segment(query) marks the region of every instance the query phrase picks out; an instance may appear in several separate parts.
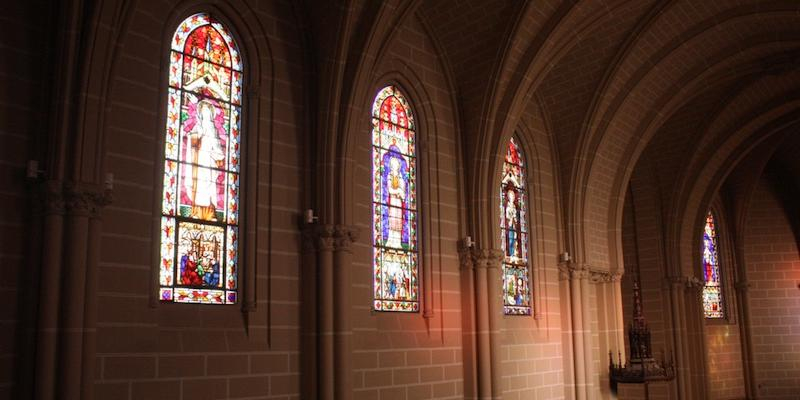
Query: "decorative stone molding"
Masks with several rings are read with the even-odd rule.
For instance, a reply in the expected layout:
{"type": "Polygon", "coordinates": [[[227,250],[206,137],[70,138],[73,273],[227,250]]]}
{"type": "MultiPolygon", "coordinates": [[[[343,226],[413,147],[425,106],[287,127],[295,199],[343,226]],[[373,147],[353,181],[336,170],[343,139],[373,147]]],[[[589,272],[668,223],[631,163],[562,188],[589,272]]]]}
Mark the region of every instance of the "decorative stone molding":
{"type": "Polygon", "coordinates": [[[99,189],[96,185],[69,182],[64,185],[63,190],[64,206],[67,213],[71,215],[80,216],[86,216],[92,218],[98,218],[103,207],[111,203],[112,199],[112,191],[99,189]]]}
{"type": "Polygon", "coordinates": [[[349,226],[341,225],[336,225],[334,228],[334,242],[335,250],[339,251],[352,252],[351,244],[356,241],[359,235],[359,231],[358,228],[349,226]]]}
{"type": "Polygon", "coordinates": [[[467,247],[463,241],[461,241],[458,250],[459,260],[460,266],[462,270],[471,270],[474,268],[474,264],[472,254],[472,247],[467,247]]]}
{"type": "Polygon", "coordinates": [[[311,224],[304,224],[301,228],[301,244],[303,252],[307,253],[311,253],[317,250],[317,239],[316,226],[311,224]]]}
{"type": "Polygon", "coordinates": [[[583,263],[566,262],[558,264],[559,274],[559,280],[578,279],[589,279],[591,283],[605,283],[620,279],[621,274],[607,271],[595,268],[583,263]]]}
{"type": "Polygon", "coordinates": [[[569,280],[570,276],[570,267],[569,263],[565,263],[563,262],[558,264],[558,266],[559,278],[558,276],[559,281],[564,281],[569,280]]]}
{"type": "Polygon", "coordinates": [[[323,225],[316,225],[314,232],[314,236],[317,248],[320,251],[332,251],[335,246],[335,227],[332,225],[327,224],[323,225]]]}
{"type": "Polygon", "coordinates": [[[599,284],[604,283],[608,283],[617,282],[621,280],[622,274],[623,273],[589,269],[589,278],[591,283],[599,284]]]}
{"type": "Polygon", "coordinates": [[[473,264],[475,268],[485,268],[490,269],[495,268],[499,269],[502,265],[503,257],[503,251],[496,249],[483,249],[473,248],[471,254],[473,264]]]}
{"type": "Polygon", "coordinates": [[[65,202],[63,190],[63,186],[60,181],[45,181],[40,184],[34,194],[36,201],[40,207],[40,212],[45,215],[63,215],[65,212],[65,202]]]}

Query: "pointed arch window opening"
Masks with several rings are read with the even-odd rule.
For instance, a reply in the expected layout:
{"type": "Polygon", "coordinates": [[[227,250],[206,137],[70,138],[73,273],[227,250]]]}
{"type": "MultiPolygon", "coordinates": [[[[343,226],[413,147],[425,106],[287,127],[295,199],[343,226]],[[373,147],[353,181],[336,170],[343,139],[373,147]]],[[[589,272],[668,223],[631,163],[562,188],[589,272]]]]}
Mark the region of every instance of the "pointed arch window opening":
{"type": "Polygon", "coordinates": [[[416,134],[414,120],[410,106],[402,92],[396,86],[387,86],[379,91],[372,104],[372,162],[373,270],[373,309],[377,311],[419,312],[419,272],[418,235],[416,134]]]}
{"type": "Polygon", "coordinates": [[[503,262],[503,287],[504,315],[531,315],[532,309],[530,275],[528,260],[528,245],[529,233],[527,223],[527,199],[525,158],[516,138],[512,137],[508,143],[501,173],[500,204],[500,225],[502,250],[504,255],[503,262]]]}
{"type": "Polygon", "coordinates": [[[235,304],[238,295],[240,157],[241,151],[242,61],[233,37],[224,25],[206,13],[199,13],[182,20],[173,36],[169,56],[169,74],[167,93],[167,116],[166,120],[159,273],[159,298],[163,302],[214,304],[235,304]]]}
{"type": "Polygon", "coordinates": [[[715,219],[711,211],[709,211],[706,216],[703,234],[703,244],[702,248],[703,260],[704,287],[703,290],[703,305],[705,317],[709,319],[719,319],[725,317],[722,296],[722,282],[719,265],[719,257],[718,240],[715,219]]]}

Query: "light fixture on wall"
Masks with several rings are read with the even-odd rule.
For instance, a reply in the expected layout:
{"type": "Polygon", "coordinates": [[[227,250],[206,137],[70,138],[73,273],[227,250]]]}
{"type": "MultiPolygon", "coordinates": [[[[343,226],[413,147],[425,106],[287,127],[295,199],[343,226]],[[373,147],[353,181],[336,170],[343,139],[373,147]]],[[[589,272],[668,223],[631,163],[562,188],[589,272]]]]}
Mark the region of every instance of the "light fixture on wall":
{"type": "Polygon", "coordinates": [[[104,186],[106,190],[112,190],[113,188],[114,181],[114,177],[113,173],[106,173],[105,175],[104,186]]]}
{"type": "Polygon", "coordinates": [[[559,255],[560,259],[560,263],[561,262],[565,263],[570,261],[571,259],[570,254],[566,251],[565,251],[559,255]]]}
{"type": "Polygon", "coordinates": [[[464,239],[464,244],[466,248],[472,248],[474,244],[473,240],[472,240],[471,236],[466,236],[464,239]]]}
{"type": "Polygon", "coordinates": [[[312,209],[308,209],[304,211],[304,220],[306,224],[311,224],[317,221],[318,221],[318,217],[314,215],[314,210],[312,209]]]}
{"type": "Polygon", "coordinates": [[[26,177],[29,179],[37,179],[41,173],[45,172],[44,171],[39,169],[38,161],[36,160],[29,160],[27,163],[26,173],[26,177]]]}

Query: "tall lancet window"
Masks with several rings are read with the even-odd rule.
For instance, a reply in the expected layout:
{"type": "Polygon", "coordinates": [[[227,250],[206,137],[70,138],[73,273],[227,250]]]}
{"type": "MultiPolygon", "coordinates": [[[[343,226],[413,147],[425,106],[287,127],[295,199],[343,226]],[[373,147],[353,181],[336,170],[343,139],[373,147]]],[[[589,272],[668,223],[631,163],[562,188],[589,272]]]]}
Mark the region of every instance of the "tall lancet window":
{"type": "Polygon", "coordinates": [[[509,315],[531,315],[531,296],[529,279],[526,173],[524,156],[517,140],[512,137],[508,143],[502,169],[500,196],[500,225],[502,249],[504,253],[503,272],[503,286],[504,314],[509,315]]]}
{"type": "Polygon", "coordinates": [[[703,291],[703,302],[705,318],[724,318],[724,314],[722,298],[722,283],[720,272],[718,254],[718,242],[716,232],[715,220],[713,214],[709,211],[706,216],[703,237],[703,263],[704,279],[705,283],[703,291]]]}
{"type": "Polygon", "coordinates": [[[373,218],[373,308],[379,311],[415,312],[419,310],[417,227],[416,143],[414,119],[408,102],[396,86],[387,86],[379,91],[372,104],[372,188],[373,218]]]}
{"type": "Polygon", "coordinates": [[[241,137],[242,61],[232,35],[221,23],[206,13],[191,15],[181,23],[173,35],[169,60],[163,189],[160,259],[160,300],[166,302],[230,304],[237,302],[240,149],[241,137]]]}

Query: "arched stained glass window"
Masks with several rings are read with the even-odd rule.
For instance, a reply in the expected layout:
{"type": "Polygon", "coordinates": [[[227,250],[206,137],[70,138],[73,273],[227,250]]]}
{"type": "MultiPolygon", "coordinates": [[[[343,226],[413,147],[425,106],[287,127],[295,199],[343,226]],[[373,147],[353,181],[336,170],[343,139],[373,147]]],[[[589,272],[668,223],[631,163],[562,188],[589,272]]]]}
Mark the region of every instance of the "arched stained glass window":
{"type": "Polygon", "coordinates": [[[504,314],[509,315],[531,315],[531,297],[529,281],[528,252],[527,204],[526,177],[526,170],[523,154],[516,139],[512,137],[508,143],[502,169],[500,196],[500,220],[502,249],[504,253],[503,270],[503,286],[504,314]]]}
{"type": "Polygon", "coordinates": [[[416,149],[414,120],[409,104],[396,86],[387,86],[379,91],[372,105],[372,151],[373,255],[373,309],[381,311],[415,312],[419,310],[416,175],[416,149]]]}
{"type": "Polygon", "coordinates": [[[241,138],[242,62],[236,45],[230,33],[223,25],[208,14],[201,13],[190,16],[181,23],[172,38],[167,95],[167,110],[161,229],[160,272],[160,300],[167,302],[218,304],[231,304],[237,301],[240,148],[241,138]]]}
{"type": "Polygon", "coordinates": [[[716,229],[714,215],[709,211],[706,217],[703,236],[703,263],[704,279],[705,283],[703,291],[703,302],[705,318],[724,318],[724,313],[722,299],[722,284],[719,265],[716,229]]]}

